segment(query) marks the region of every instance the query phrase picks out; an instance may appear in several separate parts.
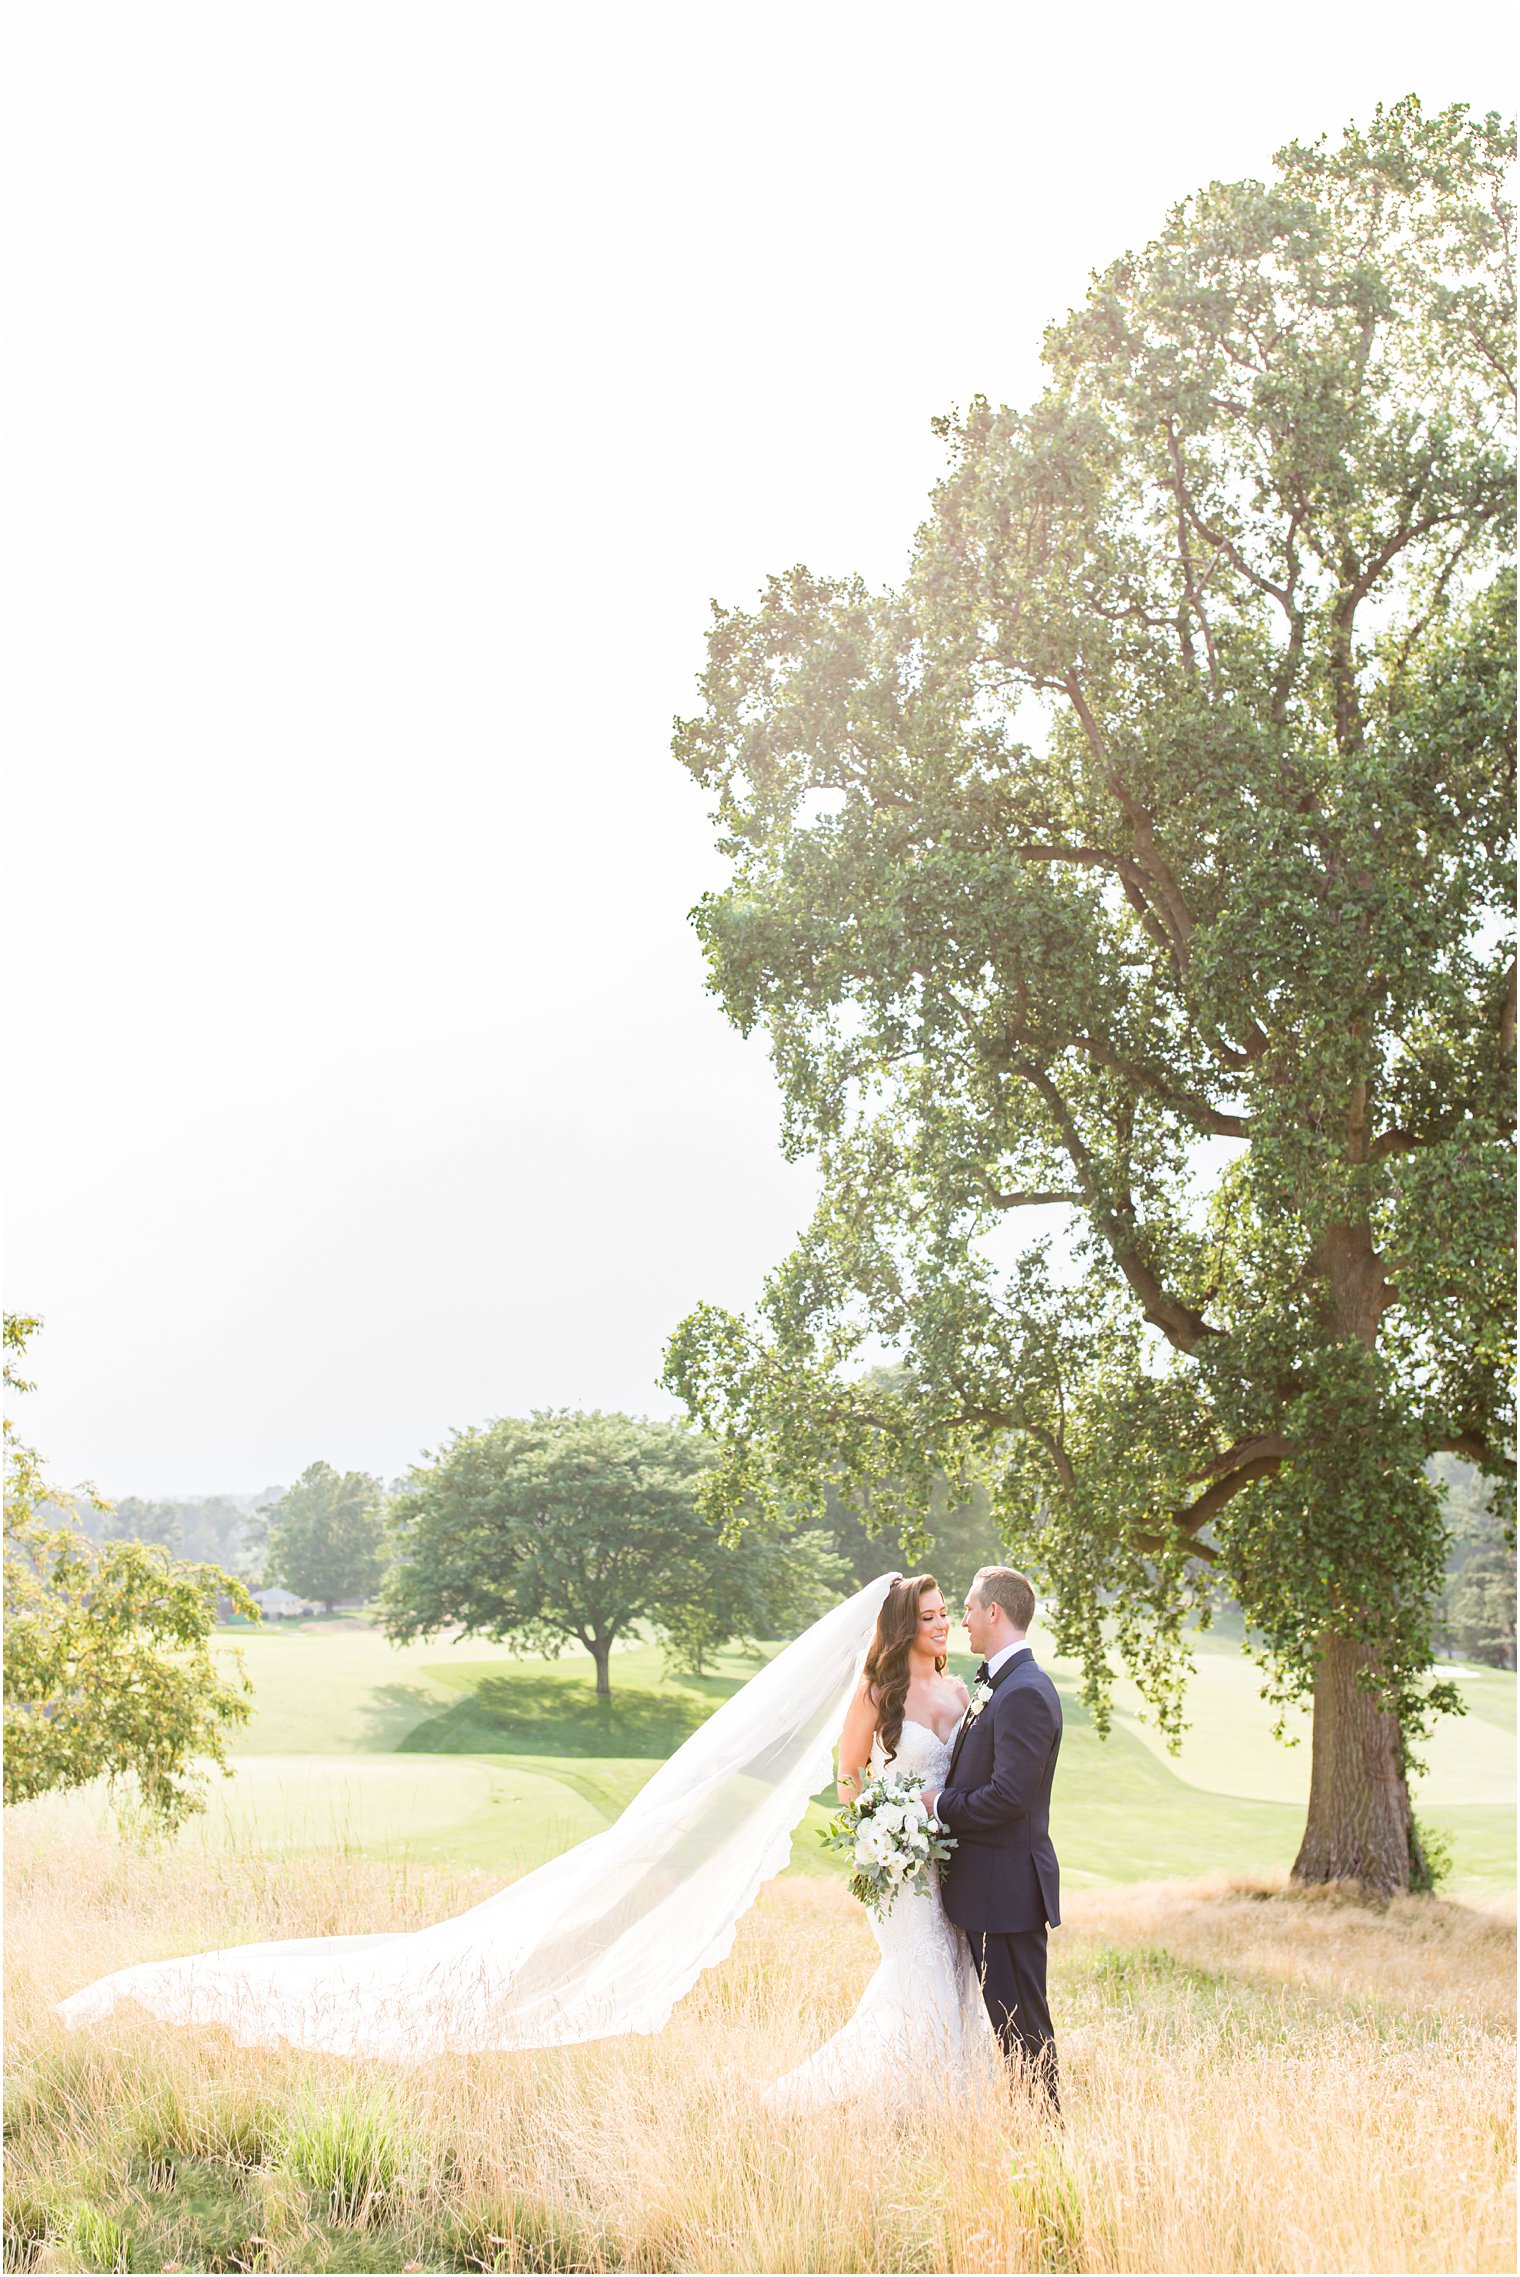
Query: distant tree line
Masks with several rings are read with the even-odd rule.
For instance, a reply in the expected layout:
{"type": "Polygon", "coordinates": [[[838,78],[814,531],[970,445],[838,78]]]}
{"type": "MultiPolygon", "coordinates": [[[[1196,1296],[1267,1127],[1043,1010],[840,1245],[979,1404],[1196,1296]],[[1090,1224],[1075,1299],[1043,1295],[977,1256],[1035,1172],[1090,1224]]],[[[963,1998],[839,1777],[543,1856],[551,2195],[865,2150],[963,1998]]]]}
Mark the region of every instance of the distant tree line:
{"type": "Polygon", "coordinates": [[[278,1498],[281,1489],[274,1485],[259,1495],[217,1495],[197,1497],[123,1497],[113,1505],[97,1508],[84,1497],[71,1498],[71,1507],[81,1528],[95,1543],[130,1539],[164,1548],[172,1555],[216,1563],[245,1578],[258,1579],[261,1568],[255,1552],[260,1506],[278,1498]]]}

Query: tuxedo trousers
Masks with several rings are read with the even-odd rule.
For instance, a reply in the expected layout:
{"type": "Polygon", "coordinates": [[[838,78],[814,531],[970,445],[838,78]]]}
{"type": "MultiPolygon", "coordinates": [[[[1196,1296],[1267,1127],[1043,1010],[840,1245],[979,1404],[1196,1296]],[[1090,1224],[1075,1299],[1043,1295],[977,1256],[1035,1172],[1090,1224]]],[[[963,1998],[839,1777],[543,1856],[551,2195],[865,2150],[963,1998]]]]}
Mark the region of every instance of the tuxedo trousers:
{"type": "Polygon", "coordinates": [[[1043,1925],[1037,1929],[1010,1933],[966,1931],[990,2020],[1007,2057],[1019,2068],[1027,2068],[1059,2109],[1059,2081],[1057,2055],[1046,1992],[1047,1930],[1043,1925]]]}

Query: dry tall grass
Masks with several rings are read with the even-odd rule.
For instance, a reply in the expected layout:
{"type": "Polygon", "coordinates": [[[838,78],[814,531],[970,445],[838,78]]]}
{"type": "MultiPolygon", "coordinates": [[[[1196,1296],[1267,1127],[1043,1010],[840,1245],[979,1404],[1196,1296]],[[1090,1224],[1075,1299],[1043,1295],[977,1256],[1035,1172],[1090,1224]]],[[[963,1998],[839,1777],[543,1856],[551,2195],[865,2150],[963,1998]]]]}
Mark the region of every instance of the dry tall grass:
{"type": "Polygon", "coordinates": [[[975,2109],[953,2093],[907,2121],[852,2107],[798,2123],[767,2114],[754,2091],[838,2026],[874,1961],[869,1926],[835,1883],[776,1883],[744,1923],[731,1960],[703,1981],[659,2037],[406,2070],[244,2050],[133,2018],[69,2035],[49,2010],[54,1997],[125,1961],[263,1936],[418,1925],[484,1895],[487,1879],[374,1864],[344,1853],[313,1861],[135,1855],[109,1839],[64,1842],[38,1819],[10,1843],[7,2265],[35,2269],[899,2271],[1492,2271],[1512,2268],[1513,1923],[1458,1907],[1411,1900],[1380,1914],[1332,1896],[1314,1901],[1217,1884],[1104,1891],[1078,1897],[1052,1947],[1053,2002],[1065,2065],[1067,2125],[1058,2133],[1021,2100],[975,2109]]]}

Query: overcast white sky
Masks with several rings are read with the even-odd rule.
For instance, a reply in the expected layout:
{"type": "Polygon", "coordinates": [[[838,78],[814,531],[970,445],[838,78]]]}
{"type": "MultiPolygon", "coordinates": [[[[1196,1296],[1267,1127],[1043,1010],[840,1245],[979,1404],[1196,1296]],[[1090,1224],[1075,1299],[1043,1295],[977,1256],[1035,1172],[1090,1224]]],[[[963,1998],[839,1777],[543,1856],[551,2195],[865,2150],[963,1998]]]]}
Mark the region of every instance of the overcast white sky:
{"type": "Polygon", "coordinates": [[[1401,96],[1513,107],[1508,10],[1483,6],[484,5],[11,5],[5,27],[5,652],[9,773],[6,1304],[46,1316],[22,1418],[59,1477],[119,1494],[256,1490],[320,1458],[393,1476],[455,1427],[544,1404],[669,1409],[655,1386],[665,1336],[699,1297],[745,1307],[809,1208],[810,1175],[781,1163],[765,1048],[736,1039],[707,995],[685,911],[718,876],[700,794],[668,755],[671,715],[691,707],[710,595],[740,605],[789,563],[895,578],[941,460],[930,417],[978,390],[1015,402],[1037,389],[1041,328],[1081,296],[1089,270],[1154,232],[1171,200],[1401,96]]]}

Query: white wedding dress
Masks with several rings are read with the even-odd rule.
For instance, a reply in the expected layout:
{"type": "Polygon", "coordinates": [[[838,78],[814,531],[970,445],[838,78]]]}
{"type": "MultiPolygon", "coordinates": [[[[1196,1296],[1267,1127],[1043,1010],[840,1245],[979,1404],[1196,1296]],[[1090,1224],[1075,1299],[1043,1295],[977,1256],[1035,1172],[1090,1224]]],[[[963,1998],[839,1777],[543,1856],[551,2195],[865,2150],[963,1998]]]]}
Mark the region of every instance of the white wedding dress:
{"type": "MultiPolygon", "coordinates": [[[[931,1865],[929,1891],[902,1890],[884,1917],[871,1916],[882,1959],[849,2020],[823,2046],[766,2090],[766,2101],[775,2108],[804,2109],[866,2095],[873,2103],[921,2101],[999,2074],[997,2043],[987,2014],[967,1940],[945,1914],[939,1893],[937,1868],[931,1865]]],[[[926,1785],[939,1785],[948,1770],[953,1744],[917,1720],[905,1719],[891,1768],[923,1777],[926,1785]]],[[[872,1746],[870,1768],[879,1774],[887,1761],[878,1735],[872,1746]]]]}

